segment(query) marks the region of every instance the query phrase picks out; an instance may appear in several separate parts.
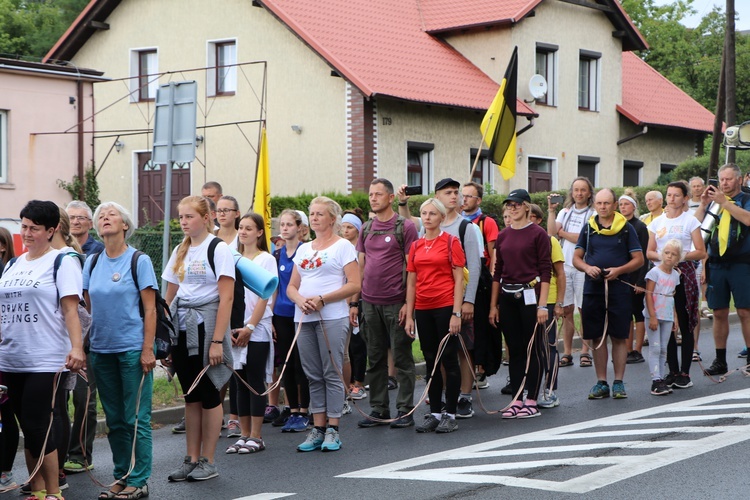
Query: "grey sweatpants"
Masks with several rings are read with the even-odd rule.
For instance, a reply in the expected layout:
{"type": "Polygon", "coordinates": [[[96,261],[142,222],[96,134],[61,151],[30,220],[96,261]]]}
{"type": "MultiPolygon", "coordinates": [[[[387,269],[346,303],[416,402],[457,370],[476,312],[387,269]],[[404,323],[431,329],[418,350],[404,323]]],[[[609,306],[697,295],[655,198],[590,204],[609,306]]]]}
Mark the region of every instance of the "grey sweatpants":
{"type": "Polygon", "coordinates": [[[309,412],[313,414],[325,412],[329,418],[341,418],[345,398],[344,384],[339,374],[343,368],[343,359],[349,325],[349,317],[339,319],[308,322],[303,323],[297,343],[302,367],[309,380],[310,400],[309,412]],[[330,355],[324,334],[324,329],[330,345],[330,355]]]}

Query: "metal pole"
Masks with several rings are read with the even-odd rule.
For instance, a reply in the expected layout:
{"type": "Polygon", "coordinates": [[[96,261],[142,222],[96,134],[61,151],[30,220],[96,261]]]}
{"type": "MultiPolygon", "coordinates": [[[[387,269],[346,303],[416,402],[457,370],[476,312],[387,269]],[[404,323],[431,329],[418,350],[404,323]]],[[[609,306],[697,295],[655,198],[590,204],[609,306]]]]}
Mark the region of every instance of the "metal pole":
{"type": "MultiPolygon", "coordinates": [[[[169,82],[169,88],[168,129],[167,155],[168,162],[164,164],[165,172],[165,188],[164,195],[165,199],[163,241],[162,264],[162,270],[166,270],[170,255],[170,241],[171,200],[172,180],[172,172],[174,163],[173,156],[173,140],[172,133],[174,122],[174,95],[176,86],[175,82],[169,82]]],[[[162,293],[166,294],[167,283],[166,280],[162,280],[162,293]]]]}

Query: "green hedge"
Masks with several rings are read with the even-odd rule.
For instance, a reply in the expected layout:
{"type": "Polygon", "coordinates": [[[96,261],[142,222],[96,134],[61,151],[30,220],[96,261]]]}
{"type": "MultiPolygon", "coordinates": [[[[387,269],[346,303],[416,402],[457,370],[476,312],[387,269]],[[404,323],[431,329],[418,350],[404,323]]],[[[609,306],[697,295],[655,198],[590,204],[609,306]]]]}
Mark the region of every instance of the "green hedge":
{"type": "MultiPolygon", "coordinates": [[[[277,217],[283,209],[290,208],[307,212],[310,202],[316,195],[304,194],[298,197],[272,197],[271,201],[273,217],[277,217]]],[[[350,195],[330,194],[325,194],[339,203],[344,210],[360,207],[364,213],[368,213],[370,209],[368,195],[365,193],[357,192],[350,195]]],[[[481,207],[484,213],[496,215],[498,219],[502,218],[502,205],[505,195],[492,194],[484,196],[481,207]]],[[[639,211],[642,215],[648,211],[645,205],[645,193],[655,190],[666,194],[666,185],[655,185],[629,188],[635,192],[637,201],[639,205],[639,211]]],[[[537,192],[530,195],[533,203],[538,204],[547,216],[547,197],[551,192],[537,192]]],[[[410,196],[409,203],[410,211],[414,216],[418,216],[419,205],[431,196],[423,195],[410,196]]],[[[616,187],[614,191],[619,198],[626,188],[616,187]]],[[[558,190],[554,193],[566,194],[566,190],[558,190]]],[[[398,209],[395,202],[394,210],[398,209]]]]}

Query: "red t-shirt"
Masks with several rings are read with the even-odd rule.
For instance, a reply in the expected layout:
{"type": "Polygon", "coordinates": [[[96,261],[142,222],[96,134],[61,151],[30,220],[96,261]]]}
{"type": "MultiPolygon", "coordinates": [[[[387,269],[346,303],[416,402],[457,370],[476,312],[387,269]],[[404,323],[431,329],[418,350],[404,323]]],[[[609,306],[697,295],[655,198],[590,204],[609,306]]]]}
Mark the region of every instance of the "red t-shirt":
{"type": "Polygon", "coordinates": [[[443,231],[435,240],[427,240],[421,238],[413,243],[409,252],[409,259],[406,270],[417,274],[415,309],[422,310],[435,309],[454,305],[454,284],[451,263],[448,253],[449,243],[452,239],[452,262],[454,267],[464,268],[466,262],[465,255],[458,238],[443,231]]]}
{"type": "Polygon", "coordinates": [[[487,247],[487,242],[496,242],[499,232],[497,224],[493,218],[485,215],[480,225],[479,221],[481,217],[476,219],[474,223],[478,225],[482,231],[484,239],[484,255],[486,266],[490,266],[490,256],[487,247]]]}

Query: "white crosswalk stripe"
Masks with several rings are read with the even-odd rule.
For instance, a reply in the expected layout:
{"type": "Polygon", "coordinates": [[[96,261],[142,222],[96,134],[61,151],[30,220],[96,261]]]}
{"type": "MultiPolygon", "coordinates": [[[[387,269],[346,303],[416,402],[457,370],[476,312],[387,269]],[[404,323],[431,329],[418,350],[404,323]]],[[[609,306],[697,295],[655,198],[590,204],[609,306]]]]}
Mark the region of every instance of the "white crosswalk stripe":
{"type": "Polygon", "coordinates": [[[559,492],[584,493],[702,454],[750,439],[750,389],[710,396],[511,437],[343,474],[341,478],[366,478],[497,484],[559,492]]]}

